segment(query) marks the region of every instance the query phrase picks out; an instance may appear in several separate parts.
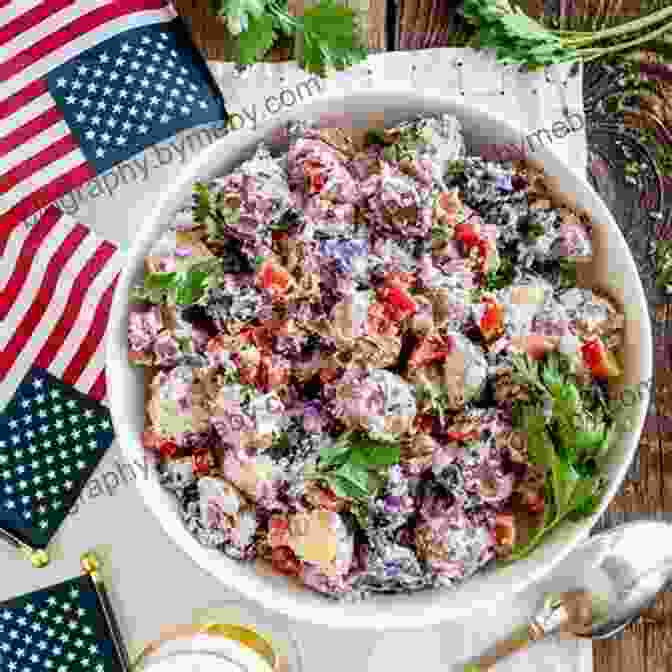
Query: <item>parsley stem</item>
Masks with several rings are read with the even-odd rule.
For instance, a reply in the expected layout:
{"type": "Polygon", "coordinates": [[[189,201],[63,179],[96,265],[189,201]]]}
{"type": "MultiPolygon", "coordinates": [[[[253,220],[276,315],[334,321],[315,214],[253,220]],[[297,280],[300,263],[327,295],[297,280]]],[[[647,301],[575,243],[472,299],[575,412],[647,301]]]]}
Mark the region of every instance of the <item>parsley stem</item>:
{"type": "Polygon", "coordinates": [[[649,42],[654,38],[668,31],[672,30],[672,25],[667,25],[663,27],[634,40],[628,42],[620,43],[611,47],[590,49],[580,52],[583,58],[583,60],[588,61],[598,58],[610,53],[614,53],[643,43],[649,42]]]}
{"type": "MultiPolygon", "coordinates": [[[[657,24],[665,19],[672,16],[672,8],[667,8],[653,13],[643,18],[630,21],[619,26],[594,32],[588,37],[563,42],[563,46],[574,48],[591,44],[598,40],[621,37],[629,33],[638,32],[644,29],[657,24]]],[[[669,24],[660,31],[664,32],[670,28],[669,24]]]]}

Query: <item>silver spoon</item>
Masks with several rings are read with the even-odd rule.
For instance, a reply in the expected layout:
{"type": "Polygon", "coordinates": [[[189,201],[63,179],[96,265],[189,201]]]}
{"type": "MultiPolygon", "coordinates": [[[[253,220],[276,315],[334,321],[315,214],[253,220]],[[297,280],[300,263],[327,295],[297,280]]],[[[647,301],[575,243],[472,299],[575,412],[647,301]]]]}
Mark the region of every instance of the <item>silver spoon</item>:
{"type": "Polygon", "coordinates": [[[546,600],[524,629],[515,636],[498,643],[491,654],[483,656],[466,667],[465,671],[482,672],[493,669],[497,661],[526,646],[532,641],[538,641],[552,634],[560,632],[567,636],[595,639],[604,639],[615,635],[639,617],[642,611],[654,602],[657,594],[672,578],[672,524],[654,521],[641,521],[618,526],[591,537],[581,544],[575,552],[586,555],[584,576],[579,581],[575,590],[560,594],[557,598],[546,600]],[[600,599],[601,609],[596,611],[594,598],[600,599]]]}

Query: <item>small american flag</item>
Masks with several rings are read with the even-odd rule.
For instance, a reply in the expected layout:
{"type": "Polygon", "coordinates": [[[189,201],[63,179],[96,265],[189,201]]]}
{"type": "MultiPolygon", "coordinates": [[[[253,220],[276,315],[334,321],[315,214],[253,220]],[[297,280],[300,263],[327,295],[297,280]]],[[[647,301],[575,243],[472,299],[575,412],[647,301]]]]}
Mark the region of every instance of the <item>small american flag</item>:
{"type": "Polygon", "coordinates": [[[193,46],[182,23],[170,4],[163,0],[15,0],[0,2],[0,234],[6,233],[40,209],[100,173],[188,127],[227,121],[224,102],[201,56],[193,46]]]}
{"type": "Polygon", "coordinates": [[[91,578],[85,575],[48,588],[24,595],[0,604],[0,669],[4,672],[120,672],[123,668],[119,660],[107,622],[91,578]]]}
{"type": "Polygon", "coordinates": [[[105,396],[104,357],[104,337],[113,293],[124,256],[116,247],[60,211],[56,206],[49,206],[33,228],[19,227],[9,236],[0,269],[0,409],[4,409],[0,415],[0,525],[34,547],[45,547],[78,497],[84,484],[113,439],[109,414],[102,402],[105,396]]]}

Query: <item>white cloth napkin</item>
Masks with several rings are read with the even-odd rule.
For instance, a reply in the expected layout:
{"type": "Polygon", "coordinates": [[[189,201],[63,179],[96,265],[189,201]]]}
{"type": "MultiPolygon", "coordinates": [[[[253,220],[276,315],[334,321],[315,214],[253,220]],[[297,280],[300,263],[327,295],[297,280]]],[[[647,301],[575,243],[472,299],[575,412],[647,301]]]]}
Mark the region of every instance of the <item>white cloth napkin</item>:
{"type": "MultiPolygon", "coordinates": [[[[236,76],[231,63],[209,63],[224,93],[229,112],[238,114],[241,125],[259,124],[283,108],[294,107],[335,88],[350,90],[394,85],[457,96],[494,110],[532,134],[563,119],[563,109],[582,116],[581,73],[568,79],[568,67],[560,67],[549,73],[519,74],[495,64],[493,57],[462,48],[374,54],[365,62],[320,84],[292,63],[256,65],[243,77],[236,76]]],[[[57,542],[64,548],[83,548],[99,542],[113,547],[114,593],[127,639],[133,642],[154,638],[161,623],[189,621],[192,609],[225,592],[187,560],[160,531],[130,483],[115,496],[87,500],[74,519],[67,520],[57,542]],[[151,551],[144,547],[142,555],[157,561],[139,562],[138,551],[119,521],[133,519],[135,537],[151,542],[151,551]],[[155,565],[169,585],[170,600],[152,572],[155,565]]],[[[476,612],[470,620],[420,631],[396,633],[341,633],[314,626],[293,624],[304,654],[305,672],[339,672],[345,669],[355,672],[385,672],[412,669],[420,663],[424,672],[458,670],[465,659],[478,654],[513,627],[527,620],[542,593],[538,588],[513,601],[506,612],[500,605],[496,614],[476,612]]],[[[176,171],[209,143],[206,135],[187,132],[124,167],[117,167],[101,179],[101,192],[85,189],[60,200],[61,207],[105,237],[126,247],[150,210],[162,186],[172,181],[176,171]]],[[[591,643],[553,640],[538,645],[497,667],[500,671],[588,672],[592,666],[591,643]]],[[[581,130],[553,140],[553,148],[576,172],[585,173],[587,155],[585,133],[581,130]]],[[[0,579],[0,597],[16,594],[19,585],[29,591],[36,577],[18,561],[0,579]]],[[[92,477],[116,470],[115,461],[121,459],[115,444],[92,477]]],[[[44,570],[56,580],[60,570],[55,567],[44,570]]]]}

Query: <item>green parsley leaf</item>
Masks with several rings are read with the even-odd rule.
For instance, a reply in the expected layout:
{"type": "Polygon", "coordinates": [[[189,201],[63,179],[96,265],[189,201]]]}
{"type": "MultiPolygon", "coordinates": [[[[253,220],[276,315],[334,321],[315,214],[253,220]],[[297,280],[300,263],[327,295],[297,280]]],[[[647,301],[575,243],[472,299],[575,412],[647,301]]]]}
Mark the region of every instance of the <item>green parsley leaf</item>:
{"type": "Polygon", "coordinates": [[[394,442],[370,437],[350,431],[343,434],[332,444],[323,448],[319,453],[318,469],[321,473],[321,477],[327,480],[337,495],[353,498],[365,498],[374,494],[382,485],[382,480],[375,472],[379,469],[398,463],[400,456],[400,446],[394,442]],[[339,492],[348,494],[339,495],[339,492]]]}
{"type": "Polygon", "coordinates": [[[255,63],[263,59],[265,55],[273,45],[276,35],[273,29],[274,25],[273,19],[270,14],[263,14],[259,16],[249,16],[248,21],[247,30],[241,33],[237,37],[236,42],[238,53],[238,63],[242,65],[247,65],[255,63]]]}
{"type": "Polygon", "coordinates": [[[329,68],[342,69],[366,59],[366,49],[358,44],[356,14],[352,9],[338,4],[330,0],[321,0],[317,5],[305,8],[302,25],[304,40],[303,45],[302,66],[310,72],[323,73],[329,68]]]}
{"type": "Polygon", "coordinates": [[[577,263],[574,259],[567,257],[560,258],[560,269],[559,284],[561,289],[568,289],[577,286],[577,263]]]}
{"type": "Polygon", "coordinates": [[[512,285],[515,273],[515,269],[513,263],[510,258],[505,256],[500,258],[500,264],[497,270],[488,272],[485,279],[485,289],[489,291],[494,291],[512,285]]]}
{"type": "Polygon", "coordinates": [[[387,145],[385,138],[383,130],[374,128],[366,131],[364,138],[364,142],[366,146],[373,145],[387,145]]]}
{"type": "Polygon", "coordinates": [[[218,15],[236,17],[242,18],[248,15],[259,17],[264,12],[265,6],[265,0],[210,0],[211,10],[218,15]]]}
{"type": "Polygon", "coordinates": [[[543,414],[543,408],[540,406],[521,406],[521,429],[527,434],[527,440],[528,454],[530,461],[534,464],[547,467],[551,467],[554,461],[553,454],[553,446],[546,430],[546,420],[543,414]]]}
{"type": "Polygon", "coordinates": [[[324,447],[320,450],[319,457],[319,462],[320,468],[326,468],[334,464],[340,458],[347,459],[347,456],[351,449],[351,447],[348,441],[352,433],[353,432],[346,432],[339,437],[333,444],[324,447]]]}
{"type": "Polygon", "coordinates": [[[133,294],[135,299],[161,304],[164,300],[170,304],[189,305],[200,299],[207,283],[211,280],[213,275],[217,275],[221,267],[219,259],[208,259],[191,265],[186,269],[181,271],[150,273],[146,274],[143,285],[135,288],[133,294]]]}
{"type": "Polygon", "coordinates": [[[212,208],[210,191],[206,184],[198,182],[194,184],[193,190],[196,202],[192,209],[195,221],[200,222],[206,222],[211,213],[212,208]]]}
{"type": "Polygon", "coordinates": [[[369,513],[368,502],[365,500],[354,500],[350,506],[350,511],[355,518],[361,529],[365,530],[369,524],[369,513]]]}
{"type": "Polygon", "coordinates": [[[394,465],[398,463],[400,458],[400,445],[395,443],[380,441],[365,437],[361,437],[351,441],[352,451],[351,463],[366,466],[382,467],[394,465]]]}
{"type": "Polygon", "coordinates": [[[465,161],[461,159],[457,159],[448,161],[446,169],[446,174],[453,176],[463,176],[465,172],[465,161]]]}
{"type": "Polygon", "coordinates": [[[360,490],[361,496],[366,497],[369,495],[369,475],[368,470],[360,465],[353,464],[352,462],[346,462],[333,472],[336,476],[349,482],[351,486],[360,490]]]}

